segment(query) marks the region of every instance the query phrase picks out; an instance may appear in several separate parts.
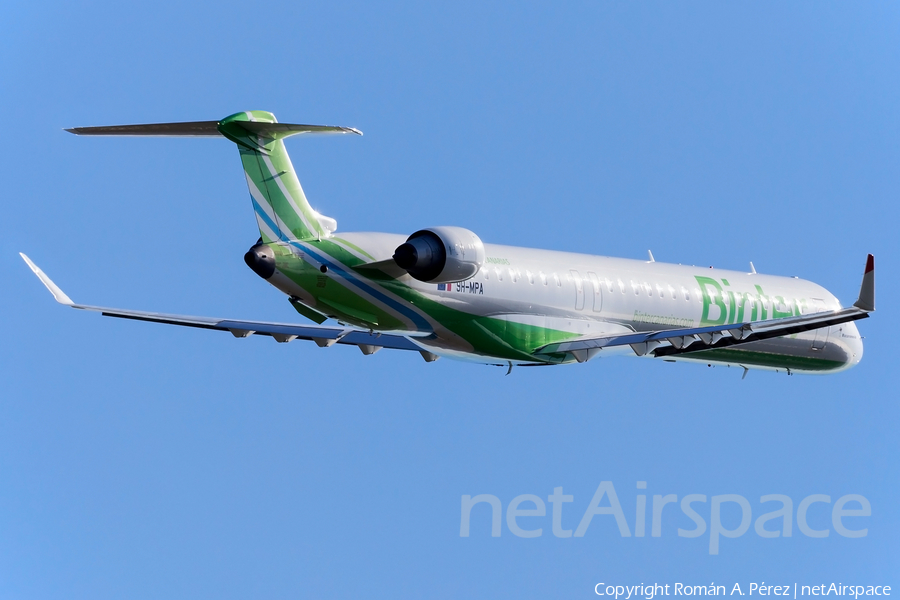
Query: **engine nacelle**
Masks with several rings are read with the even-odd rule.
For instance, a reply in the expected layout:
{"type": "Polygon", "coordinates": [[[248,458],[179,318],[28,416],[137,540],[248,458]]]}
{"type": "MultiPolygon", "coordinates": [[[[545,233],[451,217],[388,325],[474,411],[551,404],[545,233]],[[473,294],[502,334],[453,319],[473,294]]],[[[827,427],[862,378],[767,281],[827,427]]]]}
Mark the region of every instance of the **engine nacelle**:
{"type": "Polygon", "coordinates": [[[460,227],[442,226],[420,230],[409,236],[406,242],[398,247],[393,256],[394,261],[414,278],[421,281],[433,283],[451,283],[467,280],[477,273],[485,261],[484,245],[474,232],[460,227]]]}

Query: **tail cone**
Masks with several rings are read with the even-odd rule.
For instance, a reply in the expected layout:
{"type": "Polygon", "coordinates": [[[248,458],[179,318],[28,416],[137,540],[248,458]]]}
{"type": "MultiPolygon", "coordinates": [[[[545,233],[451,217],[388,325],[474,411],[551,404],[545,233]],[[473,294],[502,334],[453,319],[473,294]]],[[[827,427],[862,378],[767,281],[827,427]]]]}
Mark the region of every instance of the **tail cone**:
{"type": "Polygon", "coordinates": [[[245,263],[258,275],[262,278],[267,280],[275,273],[275,259],[273,250],[268,245],[259,243],[249,249],[244,256],[245,263]]]}

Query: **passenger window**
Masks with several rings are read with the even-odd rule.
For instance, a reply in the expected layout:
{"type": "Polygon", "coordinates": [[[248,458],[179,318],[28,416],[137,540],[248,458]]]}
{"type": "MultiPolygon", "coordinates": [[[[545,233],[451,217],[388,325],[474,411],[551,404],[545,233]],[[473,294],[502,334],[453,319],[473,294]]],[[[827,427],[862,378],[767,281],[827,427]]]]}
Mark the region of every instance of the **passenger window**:
{"type": "Polygon", "coordinates": [[[526,276],[528,280],[529,283],[533,285],[534,283],[534,278],[533,274],[530,270],[526,270],[526,276]]]}
{"type": "Polygon", "coordinates": [[[539,271],[539,276],[542,284],[545,286],[547,285],[547,279],[546,274],[543,273],[543,271],[539,271]]]}
{"type": "Polygon", "coordinates": [[[621,279],[617,279],[617,282],[621,293],[624,295],[626,291],[624,283],[621,279]]]}

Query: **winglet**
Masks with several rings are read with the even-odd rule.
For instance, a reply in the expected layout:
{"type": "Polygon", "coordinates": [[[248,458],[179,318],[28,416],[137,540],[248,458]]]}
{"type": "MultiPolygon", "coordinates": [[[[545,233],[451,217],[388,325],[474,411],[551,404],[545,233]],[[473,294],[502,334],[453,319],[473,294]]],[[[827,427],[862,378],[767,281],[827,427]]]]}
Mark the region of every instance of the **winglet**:
{"type": "Polygon", "coordinates": [[[74,302],[34,263],[23,253],[20,253],[20,255],[29,267],[41,281],[50,292],[57,302],[69,306],[73,306],[74,302]]]}
{"type": "Polygon", "coordinates": [[[874,257],[872,254],[868,254],[865,272],[862,281],[858,299],[854,304],[855,307],[867,312],[871,312],[875,310],[875,286],[874,257]]]}

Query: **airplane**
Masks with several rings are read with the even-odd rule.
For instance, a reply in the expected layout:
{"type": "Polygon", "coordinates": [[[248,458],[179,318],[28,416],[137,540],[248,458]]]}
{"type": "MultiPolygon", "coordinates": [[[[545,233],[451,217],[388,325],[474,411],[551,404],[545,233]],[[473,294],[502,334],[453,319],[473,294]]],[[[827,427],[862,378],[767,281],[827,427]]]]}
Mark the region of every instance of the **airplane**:
{"type": "Polygon", "coordinates": [[[313,324],[281,323],[178,315],[75,304],[27,255],[22,258],[60,304],[113,317],[231,332],[236,337],[269,336],[281,343],[306,339],[320,346],[355,345],[367,356],[385,348],[419,352],[428,363],[442,356],[505,367],[553,365],[584,362],[609,354],[742,367],[744,378],[750,369],[795,373],[825,374],[845,370],[860,363],[864,346],[855,322],[875,311],[874,257],[869,253],[857,301],[845,308],[828,290],[807,280],[759,274],[750,262],[750,273],[656,262],[649,251],[648,261],[487,244],[470,230],[456,226],[427,227],[408,235],[369,232],[337,233],[337,222],[310,207],[285,148],[284,139],[295,135],[334,134],[363,135],[354,128],[281,123],[266,111],[245,111],[214,121],[74,128],[66,130],[76,135],[224,137],[237,145],[249,189],[260,237],[243,258],[251,270],[286,295],[293,309],[313,324]]]}

